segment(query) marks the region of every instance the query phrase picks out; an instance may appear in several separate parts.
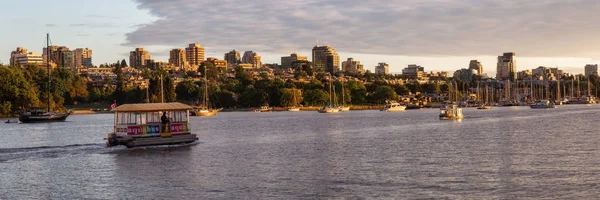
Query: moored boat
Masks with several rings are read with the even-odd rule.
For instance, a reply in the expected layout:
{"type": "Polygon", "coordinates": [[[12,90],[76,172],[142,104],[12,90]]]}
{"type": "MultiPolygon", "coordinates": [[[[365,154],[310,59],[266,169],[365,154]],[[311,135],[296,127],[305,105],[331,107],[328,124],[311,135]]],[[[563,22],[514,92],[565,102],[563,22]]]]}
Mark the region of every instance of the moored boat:
{"type": "Polygon", "coordinates": [[[196,134],[192,134],[189,125],[189,113],[192,107],[181,103],[145,103],[143,104],[125,104],[112,109],[114,113],[114,132],[108,134],[106,145],[109,147],[123,145],[129,147],[163,145],[190,143],[198,140],[196,134]]]}
{"type": "Polygon", "coordinates": [[[345,111],[343,112],[348,111],[350,110],[350,107],[348,106],[340,106],[338,107],[339,111],[345,111]]]}
{"type": "Polygon", "coordinates": [[[460,108],[456,105],[453,104],[449,105],[442,105],[440,108],[440,112],[439,116],[440,120],[452,120],[463,119],[463,117],[462,108],[460,108]]]}
{"type": "Polygon", "coordinates": [[[395,101],[386,101],[386,106],[380,111],[389,112],[394,112],[405,111],[407,107],[407,106],[402,105],[399,103],[395,101]]]}
{"type": "Polygon", "coordinates": [[[254,112],[272,112],[272,108],[271,108],[268,106],[261,106],[261,108],[259,109],[255,109],[254,112]]]}
{"type": "Polygon", "coordinates": [[[537,100],[539,101],[535,101],[532,105],[531,103],[530,108],[535,109],[541,109],[552,108],[556,108],[556,105],[552,103],[548,100],[537,100]]]}
{"type": "Polygon", "coordinates": [[[478,106],[477,109],[481,109],[486,110],[492,109],[492,107],[486,104],[481,104],[483,105],[478,106]]]}
{"type": "Polygon", "coordinates": [[[338,107],[330,106],[325,106],[318,110],[319,113],[335,113],[339,112],[339,108],[338,107]]]}
{"type": "Polygon", "coordinates": [[[298,107],[292,107],[287,109],[289,110],[287,111],[294,112],[299,112],[300,110],[300,108],[298,107]]]}

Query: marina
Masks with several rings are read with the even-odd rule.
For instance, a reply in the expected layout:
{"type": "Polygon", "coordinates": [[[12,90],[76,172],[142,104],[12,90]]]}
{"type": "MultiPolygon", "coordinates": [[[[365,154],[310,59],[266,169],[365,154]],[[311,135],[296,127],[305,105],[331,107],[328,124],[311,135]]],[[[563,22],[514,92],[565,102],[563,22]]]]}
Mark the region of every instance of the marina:
{"type": "Polygon", "coordinates": [[[33,199],[37,198],[74,199],[84,198],[103,199],[115,197],[134,199],[141,195],[165,198],[186,192],[186,196],[193,197],[234,199],[247,197],[288,199],[309,197],[316,198],[349,197],[366,198],[428,198],[509,199],[526,196],[539,198],[592,199],[600,195],[595,189],[600,179],[593,175],[600,157],[600,152],[596,144],[599,139],[593,120],[600,110],[597,105],[566,105],[560,109],[541,110],[500,107],[481,113],[475,108],[464,108],[465,118],[461,121],[441,121],[436,117],[438,109],[409,110],[395,113],[372,110],[356,111],[334,115],[321,115],[314,112],[276,112],[258,117],[251,112],[224,112],[213,118],[190,118],[190,126],[200,141],[186,145],[173,145],[161,147],[106,148],[103,139],[113,128],[114,114],[74,115],[62,123],[24,124],[0,124],[0,141],[21,141],[0,143],[0,172],[4,180],[0,182],[0,199],[33,199]]]}

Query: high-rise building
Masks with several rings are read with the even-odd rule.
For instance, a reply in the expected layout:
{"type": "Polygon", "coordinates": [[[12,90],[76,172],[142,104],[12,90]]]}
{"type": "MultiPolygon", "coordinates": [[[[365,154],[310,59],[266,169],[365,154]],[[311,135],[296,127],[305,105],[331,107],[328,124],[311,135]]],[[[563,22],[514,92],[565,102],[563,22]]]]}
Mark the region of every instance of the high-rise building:
{"type": "Polygon", "coordinates": [[[323,71],[328,72],[332,74],[335,73],[340,70],[340,59],[338,53],[330,46],[319,46],[318,44],[312,49],[312,53],[313,65],[316,71],[323,71]]]}
{"type": "Polygon", "coordinates": [[[253,68],[259,68],[262,66],[261,57],[256,53],[252,51],[246,51],[243,56],[242,59],[242,63],[251,64],[253,68]]]}
{"type": "Polygon", "coordinates": [[[343,61],[341,65],[342,65],[342,71],[343,71],[347,73],[357,74],[361,74],[364,73],[364,66],[359,62],[361,61],[355,61],[354,58],[348,58],[347,61],[343,61]]]}
{"type": "Polygon", "coordinates": [[[381,62],[383,63],[378,63],[378,64],[375,68],[375,73],[378,74],[387,74],[385,75],[389,74],[389,65],[386,63],[385,63],[381,62]]]}
{"type": "Polygon", "coordinates": [[[76,48],[74,51],[74,62],[75,67],[80,67],[82,66],[86,68],[90,68],[93,67],[92,58],[92,50],[87,48],[76,48]]]}
{"type": "Polygon", "coordinates": [[[54,46],[44,47],[43,49],[42,56],[43,54],[44,63],[49,63],[58,64],[60,59],[59,60],[58,50],[59,46],[53,45],[54,46]],[[48,62],[48,58],[50,59],[48,62]]]}
{"type": "Polygon", "coordinates": [[[22,66],[28,65],[31,64],[42,64],[43,60],[42,56],[38,54],[33,52],[29,52],[27,49],[20,47],[19,46],[16,50],[11,52],[10,63],[10,65],[14,67],[14,66],[18,64],[22,66]]]}
{"type": "Polygon", "coordinates": [[[412,65],[408,65],[408,67],[402,70],[402,73],[405,78],[419,79],[423,77],[425,73],[424,72],[424,67],[418,66],[420,65],[410,64],[412,65]]]}
{"type": "Polygon", "coordinates": [[[58,67],[62,67],[69,70],[76,71],[77,69],[77,67],[75,65],[75,58],[74,51],[69,50],[69,48],[62,46],[58,48],[59,61],[58,66],[58,67]]]}
{"type": "Polygon", "coordinates": [[[205,53],[205,49],[198,43],[192,43],[194,44],[189,44],[189,46],[185,49],[186,55],[187,64],[191,65],[196,67],[201,65],[204,60],[205,53]]]}
{"type": "Polygon", "coordinates": [[[589,64],[585,66],[585,76],[589,78],[589,76],[594,75],[598,76],[599,75],[598,72],[598,65],[596,64],[589,64]]]}
{"type": "Polygon", "coordinates": [[[187,64],[185,51],[179,48],[175,48],[177,49],[172,49],[170,52],[169,63],[176,67],[185,67],[187,64]]]}
{"type": "Polygon", "coordinates": [[[501,80],[509,80],[514,81],[516,77],[516,55],[513,51],[508,53],[504,53],[502,56],[498,56],[497,68],[497,72],[496,79],[501,80]]]}
{"type": "Polygon", "coordinates": [[[148,60],[150,60],[150,55],[148,51],[143,49],[144,48],[136,48],[135,51],[131,51],[130,53],[129,60],[129,65],[134,68],[140,68],[144,67],[148,64],[148,60]]]}
{"type": "Polygon", "coordinates": [[[289,56],[283,57],[281,57],[281,68],[286,69],[291,68],[293,63],[297,61],[308,61],[307,56],[301,56],[300,54],[294,53],[289,56]]]}
{"type": "Polygon", "coordinates": [[[482,75],[483,73],[483,68],[481,63],[477,60],[471,60],[469,66],[469,68],[467,69],[473,70],[477,70],[476,75],[482,75]]]}
{"type": "Polygon", "coordinates": [[[228,63],[228,67],[233,67],[240,63],[241,62],[240,53],[236,50],[232,50],[224,55],[224,61],[225,59],[228,63]]]}

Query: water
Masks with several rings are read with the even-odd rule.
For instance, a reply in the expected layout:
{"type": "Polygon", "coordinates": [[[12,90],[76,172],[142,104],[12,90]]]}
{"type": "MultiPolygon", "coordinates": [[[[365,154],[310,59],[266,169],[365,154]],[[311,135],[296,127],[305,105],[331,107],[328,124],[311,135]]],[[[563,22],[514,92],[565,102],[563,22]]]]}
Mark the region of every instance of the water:
{"type": "Polygon", "coordinates": [[[465,117],[462,121],[441,121],[437,119],[438,110],[409,111],[398,113],[385,113],[377,111],[356,111],[334,114],[320,114],[316,112],[222,113],[213,118],[192,117],[192,128],[201,141],[190,145],[126,149],[122,148],[105,148],[103,139],[112,129],[112,114],[70,116],[68,122],[45,124],[0,124],[0,199],[241,199],[353,198],[440,199],[591,199],[600,197],[600,157],[597,121],[600,106],[583,106],[564,106],[550,110],[532,110],[528,108],[495,108],[491,110],[464,109],[465,117]]]}

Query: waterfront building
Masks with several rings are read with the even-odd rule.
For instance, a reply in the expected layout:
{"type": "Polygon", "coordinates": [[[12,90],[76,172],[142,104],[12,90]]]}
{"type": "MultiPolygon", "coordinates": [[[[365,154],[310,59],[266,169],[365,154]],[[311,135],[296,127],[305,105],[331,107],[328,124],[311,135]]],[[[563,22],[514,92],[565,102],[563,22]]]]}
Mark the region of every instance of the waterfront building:
{"type": "Polygon", "coordinates": [[[532,70],[532,76],[540,80],[545,80],[550,81],[555,80],[562,75],[562,70],[560,70],[557,68],[550,68],[542,66],[532,70]]]}
{"type": "Polygon", "coordinates": [[[531,70],[524,70],[517,73],[517,79],[520,80],[526,80],[533,76],[533,74],[531,70]]]}
{"type": "Polygon", "coordinates": [[[137,68],[141,68],[147,66],[149,61],[150,61],[150,55],[148,51],[143,49],[144,48],[136,48],[135,51],[131,51],[130,53],[129,60],[129,65],[132,67],[137,68]]]}
{"type": "Polygon", "coordinates": [[[596,64],[589,64],[585,66],[585,76],[589,78],[589,76],[594,75],[598,76],[598,65],[596,64]]]}
{"type": "Polygon", "coordinates": [[[469,66],[468,70],[469,69],[478,71],[477,72],[476,75],[480,75],[480,77],[483,73],[483,68],[481,63],[477,60],[471,60],[469,66]]]}
{"type": "Polygon", "coordinates": [[[499,56],[498,57],[497,68],[497,72],[496,79],[501,80],[509,80],[514,81],[516,77],[516,55],[513,51],[508,53],[504,53],[503,55],[499,56]]]}
{"type": "Polygon", "coordinates": [[[225,60],[220,60],[213,57],[211,57],[207,58],[207,61],[210,62],[216,66],[214,67],[218,67],[216,68],[223,71],[226,70],[228,66],[228,62],[225,60]]]}
{"type": "Polygon", "coordinates": [[[187,64],[186,57],[186,53],[183,49],[178,48],[170,50],[169,63],[176,67],[185,67],[187,64]]]}
{"type": "Polygon", "coordinates": [[[192,43],[194,44],[189,44],[189,45],[186,49],[185,47],[186,58],[187,64],[197,67],[198,66],[204,61],[205,51],[204,47],[203,47],[198,43],[192,43]]]}
{"type": "Polygon", "coordinates": [[[418,66],[420,65],[410,64],[412,65],[408,65],[408,67],[403,69],[402,72],[403,76],[408,79],[419,79],[423,78],[424,74],[424,67],[418,66]]]}
{"type": "Polygon", "coordinates": [[[471,81],[475,75],[478,75],[478,71],[474,69],[467,69],[463,68],[463,69],[458,70],[454,72],[453,77],[464,81],[471,81]]]}
{"type": "Polygon", "coordinates": [[[74,63],[75,67],[82,67],[89,68],[93,67],[92,58],[92,50],[88,48],[76,48],[74,51],[74,63]]]}
{"type": "Polygon", "coordinates": [[[241,63],[241,59],[240,54],[237,50],[232,50],[224,55],[224,60],[226,60],[228,64],[228,68],[229,66],[231,68],[236,66],[236,65],[241,63]]]}
{"type": "Polygon", "coordinates": [[[312,50],[312,56],[313,64],[315,71],[319,72],[320,71],[324,71],[333,74],[340,70],[340,61],[339,54],[330,46],[320,46],[317,44],[312,50]]]}
{"type": "Polygon", "coordinates": [[[364,65],[359,62],[361,61],[355,61],[354,58],[348,58],[347,61],[343,61],[342,64],[342,71],[346,73],[357,74],[362,74],[365,72],[364,67],[364,65]]]}
{"type": "Polygon", "coordinates": [[[387,63],[381,62],[383,63],[378,63],[378,64],[375,68],[375,73],[378,74],[385,74],[385,75],[389,74],[389,65],[387,63]]]}
{"type": "Polygon", "coordinates": [[[296,53],[292,53],[290,56],[282,57],[281,58],[281,67],[284,69],[288,69],[292,67],[292,63],[296,62],[297,61],[308,61],[308,60],[307,56],[302,56],[296,53]]]}
{"type": "Polygon", "coordinates": [[[42,56],[34,52],[30,52],[26,49],[22,47],[18,47],[16,50],[11,52],[10,62],[10,66],[20,65],[23,66],[31,64],[43,64],[43,60],[42,56]]]}
{"type": "Polygon", "coordinates": [[[259,68],[262,66],[261,57],[256,52],[250,51],[246,51],[243,56],[242,59],[242,63],[251,64],[253,68],[259,68]]]}
{"type": "Polygon", "coordinates": [[[54,46],[44,47],[43,50],[42,55],[44,64],[45,63],[48,63],[55,64],[59,63],[58,50],[59,46],[53,45],[54,46]],[[51,60],[48,60],[48,56],[49,58],[51,60]]]}

